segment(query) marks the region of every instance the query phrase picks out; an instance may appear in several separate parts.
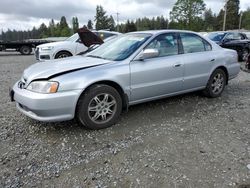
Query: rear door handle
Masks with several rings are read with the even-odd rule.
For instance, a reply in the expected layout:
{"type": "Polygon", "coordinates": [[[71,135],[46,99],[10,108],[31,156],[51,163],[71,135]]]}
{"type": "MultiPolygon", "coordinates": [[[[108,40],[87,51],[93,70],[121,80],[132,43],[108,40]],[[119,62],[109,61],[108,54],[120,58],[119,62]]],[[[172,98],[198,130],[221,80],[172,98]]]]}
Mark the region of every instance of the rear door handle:
{"type": "Polygon", "coordinates": [[[172,66],[177,67],[181,67],[183,65],[181,64],[175,64],[172,66]]]}
{"type": "Polygon", "coordinates": [[[210,59],[210,62],[214,62],[215,60],[216,59],[212,59],[211,61],[210,59]]]}

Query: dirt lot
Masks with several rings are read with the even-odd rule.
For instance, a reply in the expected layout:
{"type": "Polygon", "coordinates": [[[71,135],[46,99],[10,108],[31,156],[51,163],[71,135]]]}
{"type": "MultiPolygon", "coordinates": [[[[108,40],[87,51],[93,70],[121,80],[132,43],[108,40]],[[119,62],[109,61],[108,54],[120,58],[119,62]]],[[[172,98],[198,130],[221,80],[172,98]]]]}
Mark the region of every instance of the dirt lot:
{"type": "Polygon", "coordinates": [[[166,99],[130,107],[129,112],[123,114],[118,124],[108,129],[97,131],[86,130],[79,126],[74,121],[59,123],[40,123],[26,117],[17,111],[14,103],[9,102],[8,87],[20,78],[23,70],[35,61],[33,56],[22,56],[18,54],[0,53],[0,78],[1,82],[0,95],[0,187],[137,187],[204,188],[245,187],[242,185],[250,185],[250,168],[246,167],[250,164],[250,74],[241,72],[238,78],[230,82],[221,98],[213,99],[205,98],[196,93],[166,99]]]}

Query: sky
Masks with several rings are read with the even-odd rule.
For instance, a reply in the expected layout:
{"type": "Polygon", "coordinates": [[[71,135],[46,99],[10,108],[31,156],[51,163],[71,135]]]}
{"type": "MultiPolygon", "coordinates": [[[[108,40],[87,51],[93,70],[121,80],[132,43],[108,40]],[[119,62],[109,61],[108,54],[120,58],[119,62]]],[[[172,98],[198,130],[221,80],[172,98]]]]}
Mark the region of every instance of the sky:
{"type": "MultiPolygon", "coordinates": [[[[117,18],[116,13],[119,12],[119,21],[123,22],[128,19],[132,19],[133,20],[140,17],[150,17],[163,15],[167,18],[174,4],[178,0],[120,0],[118,1],[112,0],[42,0],[0,0],[0,29],[5,31],[8,29],[25,30],[32,29],[34,25],[35,27],[39,27],[41,23],[48,24],[51,19],[54,19],[56,21],[60,20],[61,16],[66,16],[69,25],[73,16],[77,16],[81,26],[86,25],[89,19],[94,20],[96,5],[102,5],[106,11],[108,15],[112,15],[116,21],[117,18]]],[[[213,12],[218,13],[221,8],[223,8],[225,0],[204,0],[207,6],[207,8],[211,8],[213,12]]],[[[246,10],[250,5],[250,0],[240,0],[240,4],[241,10],[246,10]]]]}

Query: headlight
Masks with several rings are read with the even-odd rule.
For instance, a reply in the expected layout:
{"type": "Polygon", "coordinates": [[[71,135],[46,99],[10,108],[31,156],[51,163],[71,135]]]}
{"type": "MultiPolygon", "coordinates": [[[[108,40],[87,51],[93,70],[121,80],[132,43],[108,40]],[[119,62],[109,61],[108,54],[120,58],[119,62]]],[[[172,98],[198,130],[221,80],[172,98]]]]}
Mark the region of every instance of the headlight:
{"type": "Polygon", "coordinates": [[[58,89],[59,85],[59,83],[58,82],[42,81],[36,81],[32,82],[28,85],[27,90],[33,91],[34,92],[48,94],[52,93],[56,93],[58,89]]]}
{"type": "Polygon", "coordinates": [[[49,51],[53,49],[55,47],[51,46],[46,46],[48,47],[42,47],[40,48],[42,52],[43,51],[49,51]]]}

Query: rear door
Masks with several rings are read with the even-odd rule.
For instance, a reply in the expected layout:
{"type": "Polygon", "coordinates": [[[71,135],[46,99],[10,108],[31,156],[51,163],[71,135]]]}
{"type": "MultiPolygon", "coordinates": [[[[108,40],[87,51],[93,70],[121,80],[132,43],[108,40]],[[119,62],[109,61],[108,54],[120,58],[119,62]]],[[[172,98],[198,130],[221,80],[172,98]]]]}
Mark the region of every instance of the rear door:
{"type": "Polygon", "coordinates": [[[184,64],[184,84],[183,89],[186,90],[194,89],[206,86],[208,80],[210,76],[210,72],[212,68],[214,63],[217,61],[216,57],[216,53],[212,51],[212,47],[206,40],[195,34],[191,33],[180,33],[180,38],[183,49],[183,54],[182,56],[184,64]]]}
{"type": "Polygon", "coordinates": [[[183,80],[184,68],[182,62],[182,57],[179,56],[179,52],[178,41],[175,33],[166,33],[158,36],[150,42],[145,49],[157,49],[159,52],[159,56],[141,61],[133,61],[130,63],[131,75],[131,101],[139,101],[145,99],[150,99],[161,96],[181,91],[183,86],[183,80]]]}

